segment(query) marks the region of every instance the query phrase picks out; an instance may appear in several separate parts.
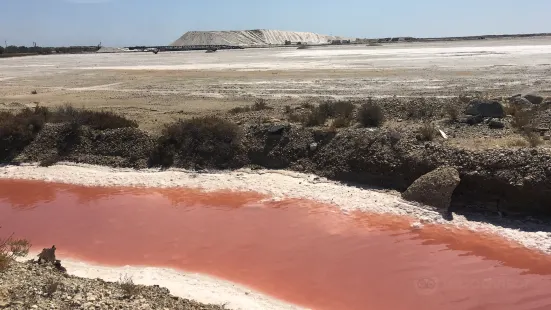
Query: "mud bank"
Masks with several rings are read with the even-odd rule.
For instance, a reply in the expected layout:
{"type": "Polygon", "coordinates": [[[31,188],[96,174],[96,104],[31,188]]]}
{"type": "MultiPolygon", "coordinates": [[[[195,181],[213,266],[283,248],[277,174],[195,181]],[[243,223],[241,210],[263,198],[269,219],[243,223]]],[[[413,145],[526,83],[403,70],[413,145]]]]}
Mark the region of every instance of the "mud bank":
{"type": "MultiPolygon", "coordinates": [[[[444,143],[416,141],[415,133],[404,133],[398,141],[393,141],[391,130],[347,129],[336,132],[325,129],[312,129],[283,124],[259,125],[249,124],[241,127],[243,134],[242,141],[233,143],[229,154],[224,143],[210,145],[213,149],[220,148],[220,157],[213,160],[199,156],[183,158],[174,157],[173,167],[197,169],[233,169],[251,166],[273,169],[285,169],[314,174],[335,180],[402,191],[422,175],[440,166],[446,165],[456,167],[461,174],[461,181],[452,198],[452,206],[456,212],[475,212],[495,215],[499,213],[541,216],[551,216],[551,154],[545,149],[516,148],[473,150],[459,149],[444,143]]],[[[101,131],[84,128],[80,131],[79,137],[68,146],[61,125],[48,124],[14,161],[30,163],[49,160],[52,156],[58,160],[115,167],[147,168],[150,164],[151,155],[156,146],[156,138],[138,129],[128,128],[101,131]],[[62,143],[64,147],[62,154],[58,148],[62,143]]]]}

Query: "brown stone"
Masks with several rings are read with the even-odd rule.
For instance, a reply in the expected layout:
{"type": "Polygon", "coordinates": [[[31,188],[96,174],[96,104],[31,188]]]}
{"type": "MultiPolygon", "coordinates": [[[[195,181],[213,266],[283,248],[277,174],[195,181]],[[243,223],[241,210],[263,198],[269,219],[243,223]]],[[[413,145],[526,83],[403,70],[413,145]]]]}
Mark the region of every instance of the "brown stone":
{"type": "Polygon", "coordinates": [[[406,200],[418,202],[442,210],[448,210],[453,192],[460,182],[459,172],[454,167],[441,167],[420,177],[402,194],[402,198],[406,200]]]}

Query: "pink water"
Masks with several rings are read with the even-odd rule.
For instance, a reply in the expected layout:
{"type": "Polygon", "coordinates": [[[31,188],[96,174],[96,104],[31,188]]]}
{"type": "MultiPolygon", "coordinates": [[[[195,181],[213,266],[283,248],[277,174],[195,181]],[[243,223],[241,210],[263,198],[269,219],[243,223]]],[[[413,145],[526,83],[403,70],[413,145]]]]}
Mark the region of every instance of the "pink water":
{"type": "Polygon", "coordinates": [[[287,200],[276,202],[261,202],[266,197],[253,193],[220,192],[210,193],[186,189],[94,188],[38,182],[0,180],[0,236],[13,232],[32,241],[36,250],[54,244],[58,247],[60,255],[106,265],[149,265],[203,273],[240,283],[283,300],[315,309],[433,310],[504,310],[551,309],[551,257],[524,248],[494,236],[438,226],[427,226],[420,230],[410,229],[411,219],[362,213],[344,215],[334,207],[304,200],[287,200]]]}

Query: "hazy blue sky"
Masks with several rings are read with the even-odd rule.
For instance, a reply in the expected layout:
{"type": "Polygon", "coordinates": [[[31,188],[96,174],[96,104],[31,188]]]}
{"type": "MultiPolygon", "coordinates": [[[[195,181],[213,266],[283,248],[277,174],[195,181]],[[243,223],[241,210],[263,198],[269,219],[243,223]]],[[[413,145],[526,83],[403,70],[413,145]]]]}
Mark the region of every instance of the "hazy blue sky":
{"type": "Polygon", "coordinates": [[[8,40],[8,44],[29,45],[34,41],[43,46],[54,45],[96,45],[101,41],[105,46],[152,45],[164,45],[172,42],[188,30],[219,30],[272,29],[316,32],[326,34],[356,37],[413,36],[441,36],[487,34],[543,32],[551,32],[551,0],[381,0],[377,1],[361,0],[276,0],[270,1],[254,0],[150,0],[0,0],[0,41],[8,40]]]}

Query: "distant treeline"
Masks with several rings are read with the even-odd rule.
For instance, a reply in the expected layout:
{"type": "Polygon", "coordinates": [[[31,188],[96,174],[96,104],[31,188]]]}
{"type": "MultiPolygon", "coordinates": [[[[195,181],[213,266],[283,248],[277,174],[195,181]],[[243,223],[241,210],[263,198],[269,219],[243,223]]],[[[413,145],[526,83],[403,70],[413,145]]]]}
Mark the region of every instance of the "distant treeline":
{"type": "Polygon", "coordinates": [[[0,54],[19,54],[23,55],[28,54],[40,55],[57,54],[75,54],[80,53],[95,52],[99,50],[100,46],[80,46],[58,47],[44,47],[34,46],[30,47],[24,46],[12,46],[14,45],[5,47],[0,46],[0,54]]]}

